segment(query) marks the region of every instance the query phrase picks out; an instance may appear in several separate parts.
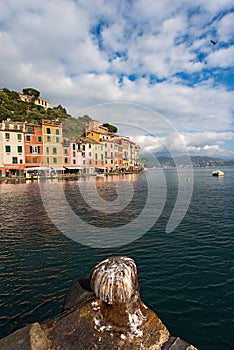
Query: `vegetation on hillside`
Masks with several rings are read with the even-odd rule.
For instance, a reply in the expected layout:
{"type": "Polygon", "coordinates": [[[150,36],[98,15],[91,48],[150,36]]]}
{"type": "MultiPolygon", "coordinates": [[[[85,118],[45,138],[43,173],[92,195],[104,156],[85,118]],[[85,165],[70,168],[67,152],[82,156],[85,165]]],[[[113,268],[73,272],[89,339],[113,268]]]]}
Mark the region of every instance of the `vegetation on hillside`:
{"type": "Polygon", "coordinates": [[[70,116],[70,117],[63,121],[63,136],[70,139],[75,140],[80,136],[83,136],[85,132],[85,126],[87,123],[88,122],[92,120],[88,115],[84,115],[84,116],[76,118],[70,116]]]}
{"type": "Polygon", "coordinates": [[[113,133],[117,133],[118,130],[117,127],[108,123],[106,123],[102,124],[102,125],[107,128],[109,132],[113,133]]]}
{"type": "MultiPolygon", "coordinates": [[[[36,124],[40,124],[42,119],[63,121],[71,116],[67,113],[65,108],[60,105],[56,107],[50,108],[46,110],[41,106],[34,104],[34,98],[30,103],[21,101],[17,92],[8,90],[7,88],[0,89],[0,121],[9,119],[13,121],[19,121],[26,122],[24,121],[30,122],[36,124]]],[[[35,97],[40,95],[40,92],[34,89],[27,88],[22,90],[29,95],[35,97]]]]}
{"type": "Polygon", "coordinates": [[[41,123],[42,119],[49,120],[57,120],[63,123],[64,137],[75,139],[84,134],[85,130],[85,124],[92,119],[87,115],[85,115],[82,117],[75,118],[68,114],[65,108],[60,105],[56,106],[58,107],[48,108],[46,111],[42,106],[34,105],[34,100],[40,96],[40,92],[33,88],[25,88],[22,90],[25,95],[32,97],[32,99],[29,103],[21,101],[17,92],[8,90],[7,88],[2,88],[0,91],[0,122],[4,120],[10,119],[12,121],[16,121],[27,122],[37,124],[41,123]]]}
{"type": "Polygon", "coordinates": [[[40,92],[37,90],[33,88],[25,88],[21,91],[23,91],[23,94],[34,98],[38,98],[40,96],[40,92]]]}

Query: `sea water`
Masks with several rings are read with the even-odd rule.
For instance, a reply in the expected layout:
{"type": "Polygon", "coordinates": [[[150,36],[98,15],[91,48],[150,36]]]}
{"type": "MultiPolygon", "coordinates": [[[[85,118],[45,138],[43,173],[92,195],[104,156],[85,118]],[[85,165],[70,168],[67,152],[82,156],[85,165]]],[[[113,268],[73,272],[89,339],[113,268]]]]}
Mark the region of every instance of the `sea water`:
{"type": "MultiPolygon", "coordinates": [[[[233,243],[234,221],[233,213],[234,201],[234,169],[226,168],[224,178],[211,177],[211,169],[193,169],[193,178],[187,169],[182,170],[186,184],[179,181],[177,169],[157,170],[149,170],[152,174],[116,176],[94,179],[80,179],[76,181],[55,181],[43,183],[31,182],[14,184],[2,182],[0,186],[0,239],[0,337],[4,337],[13,331],[35,321],[43,322],[58,316],[68,289],[78,278],[88,275],[95,264],[110,255],[126,255],[132,257],[137,263],[142,300],[158,314],[173,335],[181,337],[194,345],[200,350],[232,350],[234,342],[233,327],[233,243]],[[159,198],[152,211],[156,208],[155,221],[150,229],[144,230],[147,225],[147,214],[138,226],[142,231],[142,235],[132,236],[128,243],[120,236],[119,247],[115,240],[113,246],[97,233],[103,230],[116,228],[130,224],[142,213],[147,204],[147,200],[151,190],[148,185],[147,176],[153,176],[159,198]],[[59,222],[70,221],[61,207],[61,200],[57,195],[62,185],[64,197],[75,216],[80,217],[89,229],[85,234],[89,238],[84,245],[77,235],[76,242],[61,232],[59,222]],[[186,212],[181,211],[181,222],[172,232],[166,233],[167,224],[177,199],[179,186],[192,186],[192,195],[186,212]],[[132,186],[129,205],[124,205],[119,209],[117,185],[124,181],[132,186]],[[97,189],[97,194],[106,202],[113,202],[117,206],[106,212],[92,205],[94,185],[97,189]],[[51,214],[48,210],[45,200],[45,190],[48,203],[55,211],[51,214]],[[81,193],[79,186],[81,182],[85,182],[85,195],[81,193]],[[59,217],[57,221],[51,215],[59,217]]],[[[149,213],[148,220],[152,219],[149,213]]]]}

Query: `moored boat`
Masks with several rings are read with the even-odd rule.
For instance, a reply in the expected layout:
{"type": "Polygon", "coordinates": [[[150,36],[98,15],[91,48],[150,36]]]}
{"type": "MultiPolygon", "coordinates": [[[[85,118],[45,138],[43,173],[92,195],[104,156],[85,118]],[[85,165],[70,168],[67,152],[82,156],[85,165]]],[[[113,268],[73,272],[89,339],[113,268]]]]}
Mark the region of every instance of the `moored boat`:
{"type": "Polygon", "coordinates": [[[212,176],[218,176],[216,177],[223,176],[224,176],[224,172],[220,170],[217,170],[212,172],[212,176]]]}

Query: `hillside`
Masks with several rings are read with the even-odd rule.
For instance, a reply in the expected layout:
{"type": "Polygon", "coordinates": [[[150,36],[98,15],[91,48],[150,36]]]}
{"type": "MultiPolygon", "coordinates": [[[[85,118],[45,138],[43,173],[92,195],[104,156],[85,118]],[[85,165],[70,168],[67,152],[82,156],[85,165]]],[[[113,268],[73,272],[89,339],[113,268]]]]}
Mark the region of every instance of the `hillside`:
{"type": "Polygon", "coordinates": [[[155,159],[148,157],[147,156],[148,162],[145,163],[147,167],[159,166],[159,165],[163,167],[175,167],[175,162],[179,165],[183,166],[187,166],[191,164],[192,162],[193,167],[221,167],[230,166],[234,167],[234,160],[227,160],[219,158],[215,158],[207,156],[191,156],[190,158],[187,156],[180,156],[176,157],[173,159],[172,157],[160,156],[155,155],[155,159]],[[157,165],[155,160],[156,158],[159,164],[158,164],[157,165]]]}
{"type": "Polygon", "coordinates": [[[73,118],[75,117],[70,116],[65,120],[63,122],[63,136],[72,140],[76,140],[78,137],[83,135],[85,131],[85,127],[86,123],[92,120],[88,115],[84,115],[83,117],[73,118]]]}
{"type": "Polygon", "coordinates": [[[86,122],[92,119],[86,115],[82,117],[75,118],[68,114],[65,108],[60,105],[56,106],[58,107],[49,108],[46,110],[41,106],[35,105],[33,102],[29,103],[21,101],[17,92],[8,90],[7,88],[2,88],[0,91],[0,121],[10,119],[13,121],[18,121],[31,123],[36,124],[41,124],[42,119],[51,120],[57,120],[63,123],[63,128],[64,136],[71,139],[75,139],[83,134],[85,130],[85,126],[86,122]]]}

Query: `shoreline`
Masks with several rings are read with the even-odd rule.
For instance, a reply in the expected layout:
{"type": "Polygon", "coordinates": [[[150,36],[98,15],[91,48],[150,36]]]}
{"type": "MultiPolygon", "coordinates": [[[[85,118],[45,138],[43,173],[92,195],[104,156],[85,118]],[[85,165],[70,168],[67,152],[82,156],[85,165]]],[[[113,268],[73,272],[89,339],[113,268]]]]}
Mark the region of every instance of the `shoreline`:
{"type": "Polygon", "coordinates": [[[59,175],[55,177],[55,176],[42,177],[26,178],[21,176],[9,177],[0,177],[0,185],[2,182],[9,183],[20,183],[33,182],[37,182],[50,180],[58,180],[56,181],[65,180],[76,180],[88,178],[105,178],[111,176],[122,176],[120,177],[127,175],[140,174],[144,172],[142,171],[138,171],[140,172],[131,172],[117,173],[113,172],[113,173],[102,174],[101,176],[98,174],[59,174],[59,175]]]}

